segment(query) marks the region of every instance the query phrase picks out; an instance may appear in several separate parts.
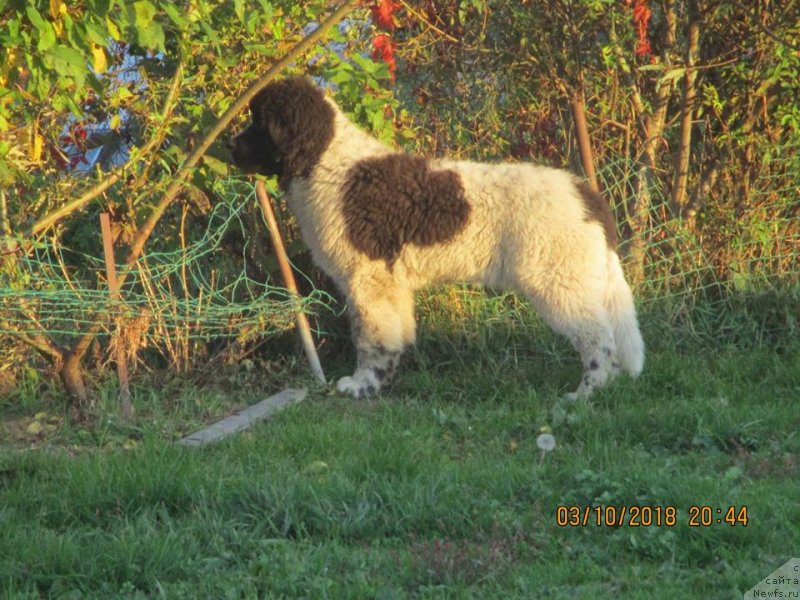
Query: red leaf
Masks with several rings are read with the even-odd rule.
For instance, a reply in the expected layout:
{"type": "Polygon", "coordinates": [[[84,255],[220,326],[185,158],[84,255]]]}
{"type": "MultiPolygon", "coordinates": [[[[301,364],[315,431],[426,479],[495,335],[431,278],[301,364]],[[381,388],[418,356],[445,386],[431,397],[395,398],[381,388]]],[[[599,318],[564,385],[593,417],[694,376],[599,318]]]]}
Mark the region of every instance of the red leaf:
{"type": "Polygon", "coordinates": [[[373,18],[377,26],[387,31],[393,31],[395,27],[395,23],[393,13],[400,7],[392,0],[378,0],[377,4],[373,5],[371,8],[373,18]]]}
{"type": "Polygon", "coordinates": [[[395,78],[396,63],[394,55],[395,44],[391,37],[385,34],[381,34],[373,39],[373,49],[372,56],[375,60],[380,59],[387,63],[391,77],[393,82],[395,78]]]}
{"type": "Polygon", "coordinates": [[[651,12],[644,2],[641,2],[634,6],[633,15],[633,20],[638,23],[642,21],[646,25],[649,20],[651,16],[651,12]]]}
{"type": "Polygon", "coordinates": [[[633,21],[636,27],[638,42],[635,51],[635,55],[647,57],[652,54],[652,48],[648,36],[648,26],[652,15],[651,11],[647,5],[647,0],[634,0],[633,9],[633,21]]]}
{"type": "Polygon", "coordinates": [[[649,40],[645,39],[646,40],[640,40],[637,45],[634,53],[638,56],[649,56],[652,52],[652,48],[649,40]]]}

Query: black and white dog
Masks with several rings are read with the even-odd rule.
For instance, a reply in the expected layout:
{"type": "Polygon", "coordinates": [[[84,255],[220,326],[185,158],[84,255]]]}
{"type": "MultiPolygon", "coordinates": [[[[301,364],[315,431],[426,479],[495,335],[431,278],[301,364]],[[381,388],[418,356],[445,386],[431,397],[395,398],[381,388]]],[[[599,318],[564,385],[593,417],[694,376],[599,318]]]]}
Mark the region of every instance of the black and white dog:
{"type": "Polygon", "coordinates": [[[431,160],[390,149],[353,125],[332,100],[306,77],[293,77],[269,84],[250,103],[252,124],[231,142],[234,162],[245,172],[276,176],[317,264],[335,281],[348,301],[357,353],[357,370],[337,382],[338,390],[358,398],[377,392],[394,372],[403,349],[415,341],[414,291],[429,285],[455,281],[479,283],[493,287],[513,289],[525,295],[552,328],[568,337],[581,355],[584,373],[573,397],[586,396],[622,370],[635,377],[643,368],[644,350],[630,288],[625,281],[616,249],[616,230],[610,209],[601,197],[566,171],[530,164],[485,164],[465,161],[431,160]]]}

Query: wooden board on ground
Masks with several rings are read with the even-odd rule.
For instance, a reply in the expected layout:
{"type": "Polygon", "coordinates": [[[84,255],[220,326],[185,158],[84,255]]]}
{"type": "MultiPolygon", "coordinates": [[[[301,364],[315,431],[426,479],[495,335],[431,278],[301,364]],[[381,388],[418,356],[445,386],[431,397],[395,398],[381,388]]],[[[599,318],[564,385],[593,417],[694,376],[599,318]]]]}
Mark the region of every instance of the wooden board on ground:
{"type": "Polygon", "coordinates": [[[298,403],[304,399],[307,393],[307,389],[287,389],[254,405],[248,407],[236,414],[226,418],[202,430],[181,439],[178,443],[187,446],[199,446],[220,441],[232,434],[246,429],[256,422],[264,420],[290,405],[298,403]]]}

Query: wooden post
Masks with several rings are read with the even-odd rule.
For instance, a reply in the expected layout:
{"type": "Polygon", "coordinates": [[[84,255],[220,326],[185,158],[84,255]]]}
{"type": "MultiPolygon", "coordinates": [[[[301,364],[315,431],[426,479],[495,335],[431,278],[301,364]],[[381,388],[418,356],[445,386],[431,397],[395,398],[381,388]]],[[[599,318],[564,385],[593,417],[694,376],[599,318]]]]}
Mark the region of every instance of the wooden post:
{"type": "Polygon", "coordinates": [[[592,190],[598,193],[601,193],[597,178],[593,160],[593,156],[585,111],[583,92],[579,91],[571,97],[570,104],[581,161],[585,176],[592,190]]]}
{"type": "MultiPolygon", "coordinates": [[[[286,287],[294,298],[299,298],[299,293],[283,242],[275,215],[263,182],[260,180],[255,183],[256,195],[269,230],[270,236],[286,287]]],[[[316,351],[308,321],[304,313],[298,309],[296,316],[296,322],[303,346],[312,371],[319,381],[326,383],[325,377],[316,351]]]]}
{"type": "Polygon", "coordinates": [[[194,433],[180,440],[178,444],[186,446],[201,446],[223,440],[230,435],[247,429],[255,423],[269,418],[281,410],[291,405],[301,402],[306,397],[307,389],[287,389],[285,390],[220,421],[200,431],[194,433]]]}
{"type": "MultiPolygon", "coordinates": [[[[117,327],[117,340],[115,356],[120,389],[119,400],[122,417],[128,420],[132,415],[132,406],[130,402],[129,380],[128,375],[124,339],[121,320],[117,314],[115,318],[117,327]]],[[[108,213],[101,213],[100,218],[108,285],[112,302],[115,307],[119,306],[120,297],[119,286],[117,278],[110,221],[108,213]]]]}

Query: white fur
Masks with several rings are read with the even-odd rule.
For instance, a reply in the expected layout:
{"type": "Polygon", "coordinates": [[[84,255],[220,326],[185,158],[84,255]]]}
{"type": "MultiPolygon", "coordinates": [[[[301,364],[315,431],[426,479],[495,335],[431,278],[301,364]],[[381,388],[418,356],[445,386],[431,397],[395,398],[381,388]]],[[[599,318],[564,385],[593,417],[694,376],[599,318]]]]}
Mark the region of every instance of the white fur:
{"type": "Polygon", "coordinates": [[[589,219],[574,177],[566,171],[530,164],[486,164],[462,161],[432,160],[431,169],[450,169],[460,176],[471,211],[466,226],[449,241],[429,246],[404,245],[391,270],[383,260],[371,260],[349,243],[342,213],[341,188],[349,169],[359,160],[395,152],[356,128],[329,99],[336,112],[333,140],[309,179],[295,179],[288,185],[287,198],[317,264],[333,278],[344,293],[354,319],[354,332],[359,364],[354,374],[338,381],[338,390],[357,397],[381,387],[375,369],[393,370],[402,349],[415,341],[414,291],[433,284],[458,281],[515,289],[525,295],[554,330],[567,336],[580,353],[585,371],[574,396],[584,396],[601,386],[621,368],[636,377],[643,367],[644,350],[630,289],[626,284],[617,254],[607,247],[602,225],[589,219]]]}

